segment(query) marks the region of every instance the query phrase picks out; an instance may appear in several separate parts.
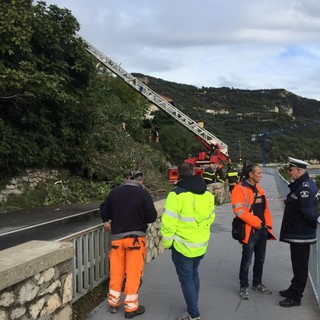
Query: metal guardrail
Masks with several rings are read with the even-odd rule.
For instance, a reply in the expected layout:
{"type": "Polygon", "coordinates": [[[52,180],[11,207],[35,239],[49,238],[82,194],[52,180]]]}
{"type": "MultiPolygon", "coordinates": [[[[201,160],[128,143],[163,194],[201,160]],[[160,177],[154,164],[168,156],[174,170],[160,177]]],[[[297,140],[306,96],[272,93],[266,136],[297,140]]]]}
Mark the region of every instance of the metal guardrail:
{"type": "Polygon", "coordinates": [[[271,168],[263,167],[263,173],[269,174],[274,176],[275,178],[278,190],[279,193],[282,198],[285,199],[289,191],[288,185],[289,183],[275,168],[271,168]]]}
{"type": "MultiPolygon", "coordinates": [[[[310,246],[309,270],[309,279],[311,283],[317,302],[320,308],[320,228],[318,224],[317,233],[317,243],[310,246]]],[[[284,179],[276,169],[263,167],[263,173],[274,175],[277,184],[278,190],[282,198],[285,198],[289,191],[288,186],[288,181],[284,179]]],[[[319,171],[310,170],[313,175],[320,174],[319,171]]]]}
{"type": "Polygon", "coordinates": [[[73,267],[73,297],[72,302],[74,302],[104,281],[109,278],[109,259],[108,254],[110,246],[110,239],[109,232],[104,231],[102,224],[97,225],[58,240],[59,241],[68,241],[72,242],[74,249],[74,255],[72,263],[73,267]]]}
{"type": "Polygon", "coordinates": [[[319,256],[320,250],[320,243],[319,245],[320,239],[320,235],[319,226],[318,224],[317,235],[317,243],[313,245],[312,244],[310,249],[309,268],[309,278],[313,288],[317,302],[320,308],[320,254],[319,256]]]}

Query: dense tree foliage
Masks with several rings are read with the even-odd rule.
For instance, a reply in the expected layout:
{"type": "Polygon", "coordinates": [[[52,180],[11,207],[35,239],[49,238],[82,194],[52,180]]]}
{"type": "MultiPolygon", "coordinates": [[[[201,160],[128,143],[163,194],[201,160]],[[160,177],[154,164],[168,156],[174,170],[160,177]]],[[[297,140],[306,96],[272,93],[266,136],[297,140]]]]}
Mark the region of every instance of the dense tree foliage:
{"type": "Polygon", "coordinates": [[[1,171],[5,173],[9,171],[15,172],[26,166],[72,164],[79,164],[84,162],[84,155],[87,147],[85,137],[92,126],[92,114],[96,111],[91,107],[81,102],[86,95],[86,90],[95,71],[93,58],[87,53],[81,40],[75,37],[76,33],[79,29],[79,25],[68,9],[61,9],[56,6],[46,7],[45,3],[41,2],[34,6],[27,0],[15,1],[2,1],[0,5],[1,25],[1,42],[0,71],[1,75],[0,84],[0,132],[2,138],[0,142],[0,161],[1,171]]]}
{"type": "Polygon", "coordinates": [[[133,148],[135,142],[145,142],[147,133],[140,128],[148,104],[140,95],[117,78],[110,75],[104,68],[98,67],[96,59],[87,52],[85,44],[77,35],[80,25],[68,9],[62,9],[54,5],[47,6],[44,1],[33,5],[31,0],[5,0],[0,3],[0,75],[0,169],[3,175],[14,174],[28,167],[46,167],[67,168],[77,173],[111,179],[115,176],[122,174],[125,168],[134,166],[135,152],[133,148]],[[111,152],[117,153],[118,157],[105,155],[111,152]],[[126,159],[125,153],[130,151],[130,157],[126,159]],[[125,132],[121,127],[121,123],[125,123],[125,132]]]}

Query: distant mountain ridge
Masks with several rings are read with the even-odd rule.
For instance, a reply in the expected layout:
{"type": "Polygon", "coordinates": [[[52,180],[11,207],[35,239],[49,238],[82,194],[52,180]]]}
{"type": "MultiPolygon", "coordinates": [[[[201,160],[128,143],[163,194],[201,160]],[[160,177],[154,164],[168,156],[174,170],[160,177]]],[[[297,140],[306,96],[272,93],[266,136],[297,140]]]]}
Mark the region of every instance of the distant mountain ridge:
{"type": "Polygon", "coordinates": [[[320,101],[300,97],[284,89],[272,89],[246,90],[223,87],[219,88],[207,87],[198,88],[195,86],[171,82],[141,74],[133,74],[157,93],[171,98],[177,108],[196,121],[201,121],[205,123],[205,128],[229,145],[229,153],[233,159],[238,158],[241,152],[247,160],[257,161],[261,159],[261,149],[257,140],[254,144],[251,140],[251,134],[264,134],[267,142],[267,153],[269,161],[286,161],[288,155],[293,155],[306,159],[320,159],[320,143],[319,139],[320,133],[320,101]],[[242,150],[238,150],[240,142],[242,150]]]}

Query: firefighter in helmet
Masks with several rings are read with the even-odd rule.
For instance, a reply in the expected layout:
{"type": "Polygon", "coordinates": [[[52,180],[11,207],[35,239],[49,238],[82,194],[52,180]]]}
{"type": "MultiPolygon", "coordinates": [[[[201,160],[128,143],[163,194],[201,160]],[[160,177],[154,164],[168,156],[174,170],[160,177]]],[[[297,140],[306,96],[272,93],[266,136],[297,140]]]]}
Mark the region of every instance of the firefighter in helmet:
{"type": "Polygon", "coordinates": [[[232,164],[228,164],[227,169],[226,176],[226,180],[228,180],[229,189],[230,193],[233,189],[236,183],[238,183],[239,179],[239,175],[238,171],[234,169],[231,165],[232,164]]]}

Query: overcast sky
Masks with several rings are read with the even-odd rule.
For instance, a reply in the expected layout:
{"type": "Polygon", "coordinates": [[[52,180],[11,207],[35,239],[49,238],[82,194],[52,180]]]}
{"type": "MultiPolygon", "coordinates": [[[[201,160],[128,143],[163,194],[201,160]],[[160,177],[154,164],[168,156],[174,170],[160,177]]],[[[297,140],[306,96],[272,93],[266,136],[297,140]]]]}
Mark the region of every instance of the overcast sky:
{"type": "Polygon", "coordinates": [[[283,88],[303,97],[320,100],[320,0],[160,0],[51,0],[45,2],[70,9],[81,25],[80,35],[127,71],[141,73],[165,80],[194,85],[198,87],[230,87],[242,89],[264,89],[283,88]]]}

